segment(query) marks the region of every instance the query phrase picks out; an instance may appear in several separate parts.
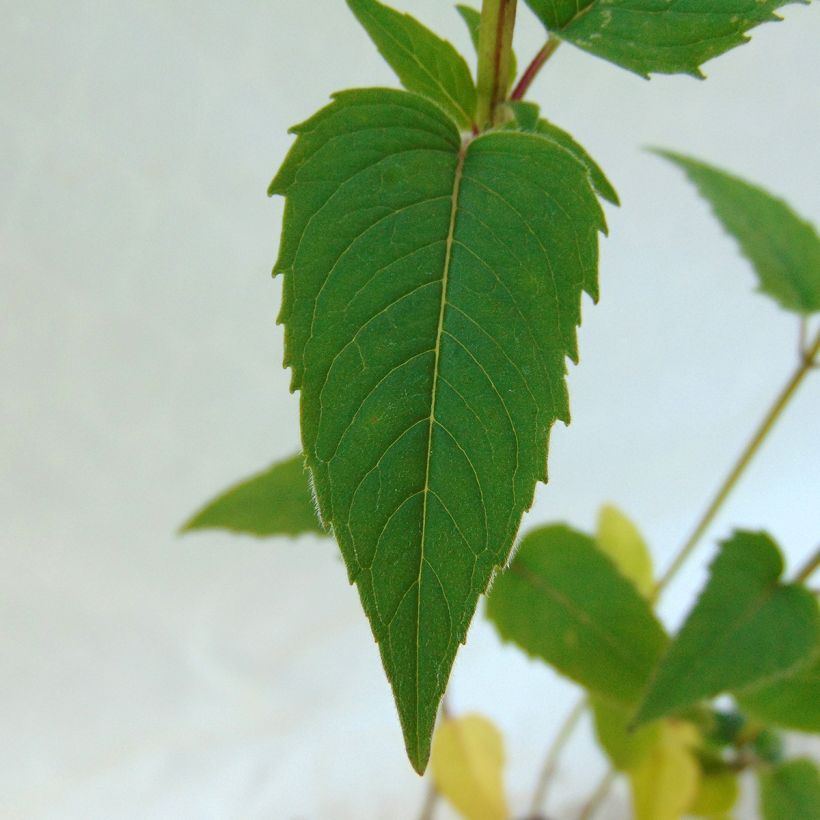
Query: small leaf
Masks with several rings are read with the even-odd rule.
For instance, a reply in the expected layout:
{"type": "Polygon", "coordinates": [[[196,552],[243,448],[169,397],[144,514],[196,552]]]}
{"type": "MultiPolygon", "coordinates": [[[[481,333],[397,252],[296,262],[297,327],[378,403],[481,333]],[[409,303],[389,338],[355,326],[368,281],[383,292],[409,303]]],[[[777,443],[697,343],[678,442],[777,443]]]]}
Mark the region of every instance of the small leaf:
{"type": "Polygon", "coordinates": [[[735,696],[741,708],[762,721],[786,728],[813,733],[820,733],[820,652],[816,652],[813,661],[802,665],[787,675],[772,682],[745,689],[735,696]]]}
{"type": "Polygon", "coordinates": [[[709,818],[726,814],[734,807],[739,795],[739,787],[736,773],[727,769],[714,772],[703,772],[699,784],[698,790],[692,803],[688,806],[686,813],[693,816],[709,818]]]}
{"type": "Polygon", "coordinates": [[[653,573],[651,555],[643,538],[635,525],[626,516],[613,506],[605,505],[599,511],[596,539],[599,549],[611,558],[622,574],[634,583],[637,589],[648,599],[653,590],[653,573]]]}
{"type": "Polygon", "coordinates": [[[638,698],[666,642],[665,635],[648,604],[588,536],[562,525],[555,525],[531,531],[523,540],[511,566],[496,579],[488,599],[487,614],[505,640],[512,641],[531,655],[540,658],[591,691],[624,704],[630,704],[638,698]]]}
{"type": "Polygon", "coordinates": [[[660,722],[655,722],[633,729],[627,728],[632,716],[629,709],[598,697],[592,697],[591,702],[596,735],[614,768],[622,771],[635,768],[654,747],[658,741],[660,729],[660,722]]]}
{"type": "Polygon", "coordinates": [[[450,114],[463,129],[470,129],[473,125],[477,100],[475,84],[464,59],[449,42],[440,38],[409,15],[398,12],[374,0],[347,0],[349,6],[377,47],[380,53],[396,73],[403,86],[434,101],[450,114]]]}
{"type": "Polygon", "coordinates": [[[761,809],[764,820],[820,820],[820,773],[814,763],[807,759],[798,759],[777,765],[767,770],[761,770],[759,776],[761,796],[761,809]]]}
{"type": "Polygon", "coordinates": [[[537,482],[546,480],[548,434],[555,420],[569,421],[565,359],[576,359],[582,293],[597,294],[598,233],[605,228],[602,212],[585,170],[568,152],[533,134],[496,130],[465,140],[443,110],[422,96],[398,90],[370,89],[339,93],[331,104],[295,129],[298,137],[269,191],[286,195],[284,227],[275,272],[284,274],[281,320],[285,325],[286,364],[292,367],[292,388],[300,390],[302,442],[323,520],[331,526],[373,629],[397,703],[410,760],[420,772],[426,766],[438,704],[479,599],[497,568],[507,562],[523,512],[530,507],[537,482]]]}
{"type": "Polygon", "coordinates": [[[808,0],[734,0],[730,3],[713,0],[525,0],[552,35],[569,42],[591,53],[645,77],[652,73],[683,73],[702,78],[700,67],[704,62],[748,41],[747,31],[762,23],[781,19],[773,12],[786,4],[808,0]]]}
{"type": "Polygon", "coordinates": [[[662,721],[659,725],[657,742],[635,767],[628,772],[631,787],[635,820],[678,820],[686,811],[697,795],[701,774],[694,750],[698,742],[697,733],[690,724],[662,721]]]}
{"type": "Polygon", "coordinates": [[[817,603],[808,591],[798,585],[778,583],[784,564],[778,548],[767,534],[738,531],[722,545],[718,556],[710,568],[710,578],[698,601],[660,664],[635,721],[645,721],[664,716],[705,698],[710,698],[722,692],[736,690],[783,675],[801,663],[816,645],[820,628],[817,603]]]}
{"type": "Polygon", "coordinates": [[[324,534],[317,515],[302,454],[298,454],[289,459],[273,465],[265,471],[257,474],[233,486],[210,502],[181,527],[181,532],[208,529],[221,529],[258,536],[295,535],[311,532],[324,534]]]}
{"type": "MultiPolygon", "coordinates": [[[[480,12],[466,5],[457,5],[456,8],[467,26],[470,37],[474,47],[478,51],[479,36],[481,17],[480,12]]],[[[517,61],[514,51],[510,55],[509,81],[510,87],[514,83],[517,72],[517,61]]]]}
{"type": "Polygon", "coordinates": [[[506,820],[509,816],[503,784],[504,753],[502,736],[492,722],[476,713],[457,718],[443,718],[433,737],[431,760],[431,770],[436,789],[468,820],[506,820]]]}
{"type": "Polygon", "coordinates": [[[736,239],[744,256],[752,263],[757,275],[761,291],[775,299],[783,308],[801,314],[807,314],[820,310],[820,238],[812,225],[798,216],[786,202],[739,178],[697,160],[667,151],[657,150],[656,153],[681,167],[713,209],[726,231],[736,239]]]}
{"type": "Polygon", "coordinates": [[[539,117],[539,107],[533,103],[516,101],[507,104],[515,120],[511,127],[517,127],[525,131],[536,133],[558,146],[570,152],[586,169],[593,187],[599,196],[615,205],[620,205],[617,193],[599,166],[588,153],[569,133],[545,119],[539,117]]]}

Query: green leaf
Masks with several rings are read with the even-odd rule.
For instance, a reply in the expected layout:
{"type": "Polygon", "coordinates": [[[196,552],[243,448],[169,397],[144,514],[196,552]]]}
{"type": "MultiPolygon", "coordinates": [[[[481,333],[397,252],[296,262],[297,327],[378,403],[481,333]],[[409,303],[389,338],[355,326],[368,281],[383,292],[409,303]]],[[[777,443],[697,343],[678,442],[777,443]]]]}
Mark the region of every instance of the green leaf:
{"type": "Polygon", "coordinates": [[[736,772],[726,769],[713,772],[703,772],[700,781],[697,793],[693,801],[687,808],[687,814],[699,817],[711,818],[722,816],[731,811],[737,801],[739,794],[739,786],[736,772]]]}
{"type": "Polygon", "coordinates": [[[773,682],[747,689],[735,696],[740,707],[762,721],[790,729],[813,733],[820,733],[820,653],[816,652],[814,660],[799,667],[793,672],[773,682]]]}
{"type": "Polygon", "coordinates": [[[527,102],[513,102],[507,103],[515,118],[515,123],[509,127],[517,127],[523,130],[536,133],[548,140],[570,152],[586,169],[593,187],[600,196],[615,205],[619,205],[619,199],[615,190],[601,169],[584,148],[567,132],[550,122],[539,117],[539,109],[537,105],[527,102]]]}
{"type": "Polygon", "coordinates": [[[452,116],[461,128],[467,130],[473,127],[477,98],[475,84],[465,60],[449,42],[440,38],[409,15],[398,12],[373,0],[347,0],[349,6],[368,33],[383,57],[396,73],[403,86],[434,101],[452,116]]]}
{"type": "Polygon", "coordinates": [[[661,722],[655,722],[633,729],[628,727],[631,717],[630,709],[599,697],[592,697],[591,702],[596,735],[614,768],[623,771],[637,767],[643,759],[658,743],[661,722]]]}
{"type": "MultiPolygon", "coordinates": [[[[480,12],[466,5],[456,5],[457,10],[466,24],[474,48],[478,51],[479,36],[481,19],[480,12]]],[[[510,88],[513,84],[517,74],[517,61],[514,51],[510,56],[509,81],[510,88]]]]}
{"type": "Polygon", "coordinates": [[[530,655],[540,658],[594,693],[627,705],[637,700],[666,642],[665,634],[646,601],[586,535],[562,525],[553,525],[530,532],[523,540],[512,564],[495,582],[488,598],[487,615],[504,639],[515,643],[530,655]]]}
{"type": "Polygon", "coordinates": [[[495,568],[506,562],[523,513],[531,504],[536,482],[546,479],[547,436],[554,420],[569,420],[564,357],[575,358],[582,288],[594,296],[597,291],[597,237],[605,222],[584,170],[567,152],[534,135],[494,131],[463,142],[455,124],[426,98],[400,91],[373,89],[346,92],[295,131],[299,136],[270,190],[287,196],[280,254],[275,270],[285,274],[281,319],[286,325],[286,361],[293,369],[293,387],[301,390],[302,439],[323,519],[332,526],[374,632],[396,698],[409,755],[416,769],[425,769],[436,711],[458,646],[495,568]]]}
{"type": "Polygon", "coordinates": [[[702,78],[700,67],[704,62],[748,41],[747,31],[762,23],[781,19],[773,12],[784,5],[804,0],[658,0],[525,0],[552,35],[647,78],[650,73],[683,73],[702,78]]]}
{"type": "Polygon", "coordinates": [[[761,770],[759,776],[761,796],[761,807],[764,820],[820,820],[820,773],[814,763],[807,759],[797,759],[779,765],[767,770],[761,770]]]}
{"type": "Polygon", "coordinates": [[[710,570],[710,578],[698,601],[659,666],[636,718],[637,722],[658,718],[725,691],[737,690],[783,675],[803,661],[816,645],[820,627],[817,603],[811,593],[798,585],[779,583],[784,561],[777,547],[767,534],[738,531],[724,543],[710,570]]]}
{"type": "Polygon", "coordinates": [[[599,512],[596,539],[599,549],[609,556],[624,576],[633,582],[642,595],[648,598],[653,590],[653,573],[651,556],[648,547],[634,523],[615,507],[610,505],[604,505],[599,512]]]}
{"type": "Polygon", "coordinates": [[[181,527],[181,532],[208,529],[221,529],[258,536],[295,535],[311,532],[324,533],[318,518],[310,489],[303,456],[299,454],[287,460],[273,465],[269,468],[231,487],[209,503],[181,527]]]}
{"type": "Polygon", "coordinates": [[[726,231],[738,241],[741,251],[752,264],[759,280],[760,290],[772,297],[786,309],[801,314],[808,314],[820,310],[820,238],[812,225],[798,216],[784,201],[741,179],[697,160],[667,151],[657,149],[656,153],[681,167],[713,209],[726,231]]]}

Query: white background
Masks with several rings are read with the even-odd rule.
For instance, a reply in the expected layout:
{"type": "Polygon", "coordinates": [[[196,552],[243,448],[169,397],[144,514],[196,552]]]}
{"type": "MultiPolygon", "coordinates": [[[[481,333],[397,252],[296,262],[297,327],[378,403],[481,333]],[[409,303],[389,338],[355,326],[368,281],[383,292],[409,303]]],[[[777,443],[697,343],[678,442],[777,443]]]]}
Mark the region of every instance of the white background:
{"type": "MultiPolygon", "coordinates": [[[[275,326],[281,283],[270,279],[283,203],[265,199],[265,187],[291,142],[285,130],[323,105],[336,88],[396,82],[341,0],[241,2],[0,0],[0,815],[11,818],[263,818],[351,820],[415,817],[425,789],[406,762],[393,705],[365,619],[332,544],[312,538],[260,541],[215,533],[178,539],[173,531],[190,512],[226,484],[298,449],[297,406],[282,368],[282,328],[275,326]]],[[[532,88],[546,115],[572,132],[600,161],[621,194],[623,208],[608,210],[612,237],[602,244],[601,305],[585,304],[580,366],[570,372],[573,424],[553,433],[550,486],[541,488],[526,525],[560,519],[589,530],[602,501],[615,501],[639,522],[662,569],[796,361],[796,321],[754,291],[753,275],[678,170],[639,149],[649,144],[676,148],[732,169],[781,194],[816,225],[820,220],[819,7],[788,6],[784,23],[759,28],[750,44],[708,64],[706,83],[682,76],[645,81],[565,45],[532,88]]],[[[734,526],[765,527],[784,545],[792,570],[816,544],[820,530],[820,373],[802,391],[661,609],[670,626],[679,622],[702,579],[716,539],[734,526]]],[[[455,666],[452,706],[489,714],[506,733],[510,798],[523,815],[543,751],[575,695],[572,687],[500,642],[479,618],[455,666]]],[[[549,809],[556,818],[569,817],[605,766],[583,732],[570,748],[549,809]]],[[[397,1],[469,52],[468,39],[455,12],[442,0],[397,1]]],[[[519,48],[522,63],[540,46],[541,31],[527,8],[521,8],[519,48]]],[[[618,790],[604,817],[617,818],[626,797],[618,790]]]]}

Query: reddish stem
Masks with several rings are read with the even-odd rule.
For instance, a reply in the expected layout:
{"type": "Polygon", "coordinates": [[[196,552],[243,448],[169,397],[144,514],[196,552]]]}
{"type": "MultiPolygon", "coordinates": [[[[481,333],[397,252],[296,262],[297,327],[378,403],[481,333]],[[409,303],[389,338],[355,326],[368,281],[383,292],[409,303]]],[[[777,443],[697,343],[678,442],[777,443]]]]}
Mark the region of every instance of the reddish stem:
{"type": "Polygon", "coordinates": [[[557,48],[561,41],[556,38],[549,38],[543,47],[535,56],[522,75],[511,95],[511,100],[519,100],[523,98],[535,78],[541,69],[557,48]]]}

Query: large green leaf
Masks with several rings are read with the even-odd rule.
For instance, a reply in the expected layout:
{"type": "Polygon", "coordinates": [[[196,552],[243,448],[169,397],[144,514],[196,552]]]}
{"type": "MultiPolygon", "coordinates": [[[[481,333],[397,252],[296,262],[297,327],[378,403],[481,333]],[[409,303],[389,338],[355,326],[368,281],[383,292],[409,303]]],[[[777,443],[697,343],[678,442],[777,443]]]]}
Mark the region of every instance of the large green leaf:
{"type": "Polygon", "coordinates": [[[182,532],[207,529],[220,529],[259,536],[294,535],[310,532],[323,533],[315,508],[302,455],[298,454],[287,460],[273,465],[266,470],[240,482],[218,496],[197,513],[181,528],[182,532]]]}
{"type": "Polygon", "coordinates": [[[465,60],[449,42],[440,38],[409,15],[400,13],[374,0],[347,0],[349,6],[376,45],[380,53],[397,74],[404,87],[429,98],[437,103],[454,118],[461,128],[468,129],[473,126],[477,101],[475,84],[465,60]]]}
{"type": "Polygon", "coordinates": [[[597,291],[597,236],[605,222],[584,168],[568,152],[535,135],[505,131],[462,140],[455,124],[427,99],[404,91],[372,89],[345,92],[295,131],[299,137],[269,190],[286,196],[285,220],[277,271],[285,274],[281,319],[286,325],[286,363],[293,368],[293,387],[301,390],[302,439],[323,519],[332,526],[371,623],[396,699],[409,755],[417,770],[425,768],[436,711],[458,646],[495,568],[506,561],[523,512],[531,505],[536,482],[546,479],[547,437],[554,420],[569,420],[564,358],[575,358],[582,288],[594,297],[597,291]]]}
{"type": "Polygon", "coordinates": [[[760,289],[778,301],[785,308],[803,315],[820,310],[820,238],[812,225],[798,216],[784,201],[741,179],[697,160],[667,151],[655,151],[683,169],[705,199],[709,201],[722,225],[738,242],[743,253],[753,265],[760,283],[760,289]]]}
{"type": "Polygon", "coordinates": [[[761,770],[759,777],[762,815],[765,820],[820,820],[820,774],[816,765],[809,759],[797,759],[780,764],[768,770],[761,770]]]}
{"type": "Polygon", "coordinates": [[[737,690],[784,675],[807,658],[817,644],[820,627],[817,603],[812,594],[800,585],[780,583],[783,566],[782,555],[775,544],[767,534],[738,531],[722,544],[720,552],[710,569],[710,578],[698,601],[657,669],[636,720],[643,721],[673,713],[702,699],[727,691],[737,690]]]}
{"type": "Polygon", "coordinates": [[[623,771],[636,767],[658,742],[661,729],[661,722],[655,722],[633,729],[628,728],[632,717],[628,707],[597,697],[592,697],[591,703],[594,726],[597,739],[609,758],[614,768],[623,771]]]}
{"type": "Polygon", "coordinates": [[[799,667],[793,672],[770,683],[744,690],[735,696],[741,708],[760,720],[783,727],[813,733],[820,733],[820,651],[813,661],[799,667]]]}
{"type": "Polygon", "coordinates": [[[533,530],[524,538],[512,564],[495,582],[488,598],[487,615],[504,639],[515,643],[529,654],[545,661],[586,688],[608,699],[628,705],[637,701],[666,643],[666,636],[646,601],[588,536],[563,525],[554,525],[533,530]]]}
{"type": "Polygon", "coordinates": [[[700,67],[704,62],[748,41],[747,31],[761,23],[780,19],[774,12],[784,5],[808,0],[525,0],[552,34],[585,50],[645,77],[652,73],[685,73],[702,78],[700,67]]]}

